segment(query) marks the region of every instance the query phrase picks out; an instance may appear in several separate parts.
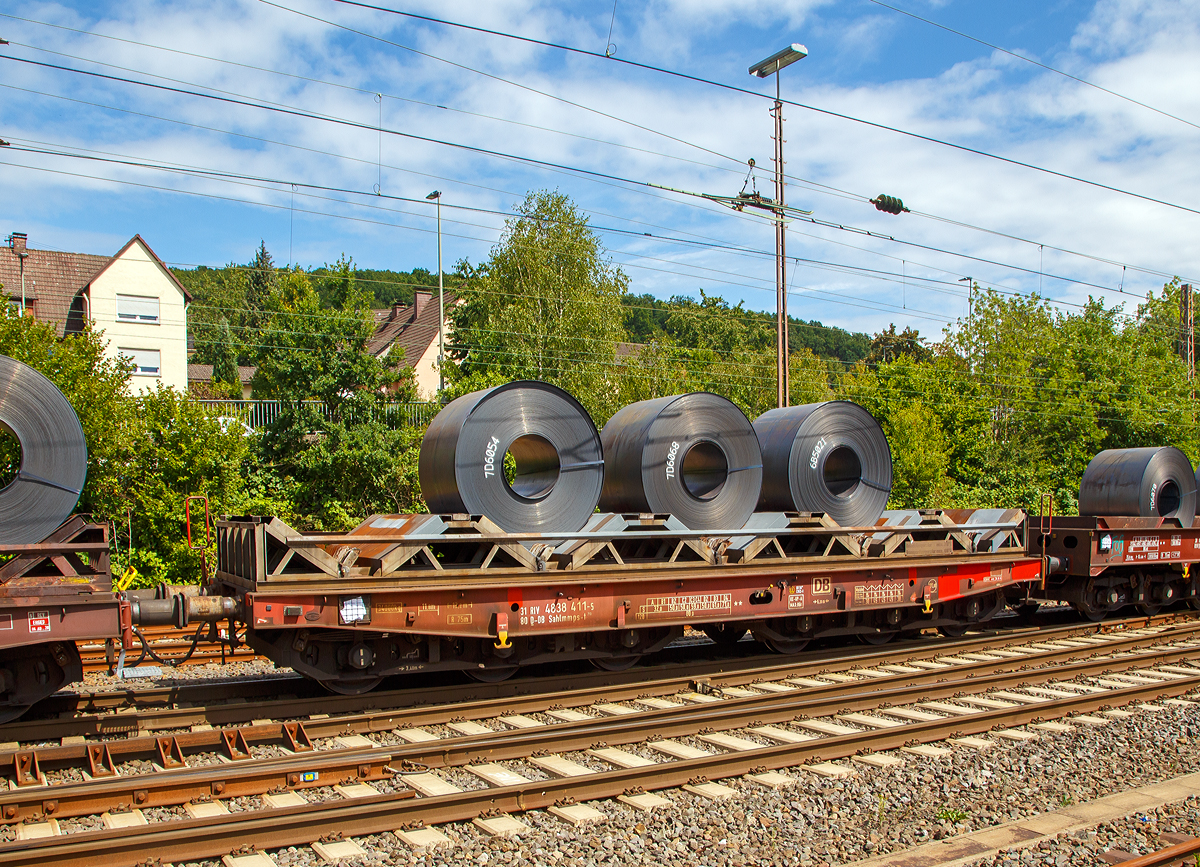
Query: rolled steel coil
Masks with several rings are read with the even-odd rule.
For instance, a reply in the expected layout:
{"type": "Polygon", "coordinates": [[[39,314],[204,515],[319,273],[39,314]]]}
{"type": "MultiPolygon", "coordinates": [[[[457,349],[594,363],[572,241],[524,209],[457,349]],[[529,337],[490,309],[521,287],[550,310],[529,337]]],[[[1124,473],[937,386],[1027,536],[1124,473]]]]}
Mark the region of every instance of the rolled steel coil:
{"type": "Polygon", "coordinates": [[[1096,455],[1087,466],[1080,484],[1079,511],[1081,515],[1178,518],[1184,527],[1192,526],[1196,511],[1196,477],[1189,460],[1183,452],[1172,446],[1105,450],[1096,455]]]}
{"type": "Polygon", "coordinates": [[[0,545],[32,544],[43,541],[72,514],[87,478],[87,444],[76,413],[62,392],[46,377],[27,365],[6,356],[0,356],[0,425],[16,438],[21,450],[19,469],[14,480],[0,491],[0,545]]]}
{"type": "Polygon", "coordinates": [[[762,480],[762,459],[754,429],[744,413],[731,401],[714,394],[698,392],[643,401],[624,407],[611,418],[601,433],[606,466],[603,492],[599,502],[603,511],[670,513],[692,530],[741,529],[754,510],[762,480]]]}
{"type": "Polygon", "coordinates": [[[766,411],[753,422],[763,454],[763,483],[758,508],[763,511],[823,512],[843,526],[863,526],[875,523],[884,511],[893,481],[891,451],[886,437],[875,418],[859,405],[846,401],[831,401],[766,411]]]}
{"type": "Polygon", "coordinates": [[[418,470],[423,497],[432,513],[483,514],[507,532],[572,532],[581,529],[595,509],[602,486],[604,467],[599,435],[587,411],[568,393],[544,382],[518,381],[460,396],[441,410],[428,427],[421,447],[418,470]],[[505,474],[505,455],[512,456],[512,481],[505,474]]]}

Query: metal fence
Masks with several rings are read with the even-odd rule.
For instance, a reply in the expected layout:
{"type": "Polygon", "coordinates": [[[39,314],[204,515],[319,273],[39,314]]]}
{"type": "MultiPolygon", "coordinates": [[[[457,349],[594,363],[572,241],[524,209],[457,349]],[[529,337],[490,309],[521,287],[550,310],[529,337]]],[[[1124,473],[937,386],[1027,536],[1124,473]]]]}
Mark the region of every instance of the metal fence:
{"type": "MultiPolygon", "coordinates": [[[[267,400],[199,400],[199,404],[208,408],[213,415],[238,419],[254,429],[259,429],[273,423],[280,415],[286,405],[283,401],[267,400]]],[[[408,426],[418,427],[428,424],[440,409],[440,405],[434,402],[393,402],[378,405],[378,412],[383,422],[393,428],[408,426]]],[[[322,401],[303,401],[303,406],[316,408],[322,417],[328,419],[332,417],[332,409],[322,401]]]]}

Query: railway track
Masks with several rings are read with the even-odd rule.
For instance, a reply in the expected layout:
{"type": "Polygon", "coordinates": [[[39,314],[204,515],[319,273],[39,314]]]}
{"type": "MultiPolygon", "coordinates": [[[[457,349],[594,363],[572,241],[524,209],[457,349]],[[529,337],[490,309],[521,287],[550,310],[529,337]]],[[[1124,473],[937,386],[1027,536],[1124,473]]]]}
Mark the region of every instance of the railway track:
{"type": "Polygon", "coordinates": [[[525,701],[543,695],[621,686],[668,691],[697,678],[719,678],[722,684],[738,685],[779,672],[801,675],[936,656],[957,650],[983,650],[1029,639],[1034,634],[1050,639],[1147,626],[1194,622],[1187,612],[1108,621],[1100,625],[1076,622],[1040,629],[1020,624],[1005,630],[957,638],[925,637],[877,648],[868,646],[833,647],[786,659],[772,653],[697,659],[692,652],[683,652],[674,660],[618,672],[597,671],[587,667],[496,684],[445,682],[445,677],[413,678],[415,685],[393,690],[378,690],[358,696],[332,696],[310,680],[292,675],[264,680],[174,685],[165,687],[61,693],[42,702],[31,717],[0,726],[0,743],[37,743],[79,737],[115,737],[200,726],[240,726],[260,719],[301,719],[314,714],[383,712],[426,705],[455,705],[482,700],[525,701]],[[274,697],[252,700],[268,691],[274,697]]]}
{"type": "MultiPolygon", "coordinates": [[[[232,650],[226,645],[201,639],[192,651],[192,640],[173,626],[148,626],[140,628],[150,649],[164,661],[174,665],[192,666],[212,663],[247,662],[264,659],[244,644],[232,650]]],[[[119,660],[114,646],[102,642],[79,642],[78,646],[85,673],[111,673],[119,660]]],[[[126,665],[133,665],[142,653],[138,650],[126,655],[126,665]]],[[[142,659],[141,664],[154,665],[158,662],[147,652],[142,659]]]]}
{"type": "MultiPolygon", "coordinates": [[[[1078,725],[1104,725],[1115,706],[1177,696],[1200,688],[1200,621],[1138,629],[1066,629],[1021,636],[989,637],[903,653],[875,653],[834,665],[807,661],[752,667],[699,681],[670,678],[554,692],[257,724],[219,731],[202,730],[0,753],[0,765],[18,785],[0,796],[0,819],[21,824],[23,841],[0,845],[0,864],[135,864],[149,853],[165,861],[206,859],[250,846],[272,848],[316,841],[331,834],[358,835],[546,807],[570,816],[578,802],[598,798],[646,799],[656,789],[683,786],[720,798],[719,779],[746,774],[768,786],[780,783],[771,770],[850,757],[881,763],[898,759],[876,754],[954,738],[964,744],[989,731],[1014,739],[1013,728],[1075,714],[1078,725]],[[56,829],[58,819],[104,812],[109,830],[27,839],[56,829]],[[182,807],[191,818],[143,825],[142,808],[182,807]],[[223,802],[240,796],[275,806],[228,814],[223,802]],[[305,791],[330,799],[305,803],[305,791]]],[[[816,772],[841,773],[837,767],[817,765],[816,772]]]]}

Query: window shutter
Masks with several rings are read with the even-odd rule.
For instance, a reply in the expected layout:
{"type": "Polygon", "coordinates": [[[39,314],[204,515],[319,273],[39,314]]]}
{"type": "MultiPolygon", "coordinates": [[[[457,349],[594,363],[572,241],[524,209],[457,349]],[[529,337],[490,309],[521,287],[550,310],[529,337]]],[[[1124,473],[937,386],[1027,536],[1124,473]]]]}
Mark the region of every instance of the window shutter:
{"type": "Polygon", "coordinates": [[[149,376],[160,376],[161,372],[160,350],[155,350],[123,348],[117,350],[122,355],[132,360],[135,366],[134,375],[149,376]]]}
{"type": "Polygon", "coordinates": [[[154,297],[117,294],[117,311],[118,319],[127,321],[150,322],[159,323],[159,298],[154,297]]]}

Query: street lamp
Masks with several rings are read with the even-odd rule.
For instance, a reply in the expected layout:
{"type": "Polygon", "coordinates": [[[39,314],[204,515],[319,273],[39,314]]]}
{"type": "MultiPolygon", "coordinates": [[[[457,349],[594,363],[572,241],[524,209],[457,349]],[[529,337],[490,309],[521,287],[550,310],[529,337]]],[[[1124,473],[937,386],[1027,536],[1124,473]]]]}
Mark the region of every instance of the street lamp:
{"type": "Polygon", "coordinates": [[[442,268],[442,246],[440,212],[441,198],[441,191],[436,190],[427,195],[426,199],[436,201],[437,211],[437,246],[438,252],[437,261],[439,284],[439,324],[438,329],[439,351],[438,360],[439,382],[439,394],[444,388],[444,324],[445,320],[444,307],[444,292],[442,268]]]}
{"type": "Polygon", "coordinates": [[[764,79],[773,74],[776,78],[777,93],[772,112],[775,122],[775,194],[777,313],[777,398],[779,408],[789,404],[790,379],[788,359],[788,323],[785,270],[784,178],[783,169],[783,122],[779,72],[785,67],[807,56],[807,49],[801,44],[791,44],[786,48],[750,67],[748,73],[764,79]]]}

